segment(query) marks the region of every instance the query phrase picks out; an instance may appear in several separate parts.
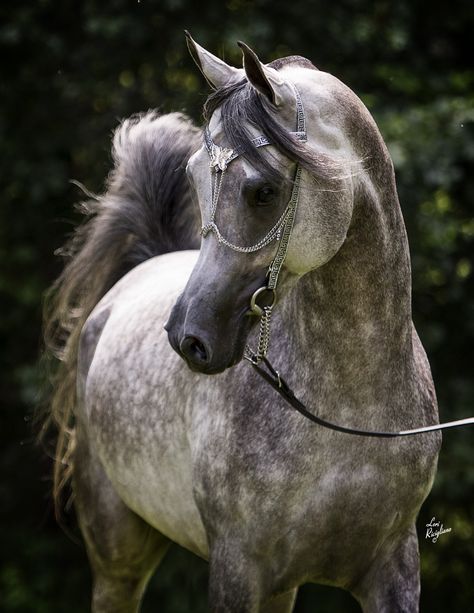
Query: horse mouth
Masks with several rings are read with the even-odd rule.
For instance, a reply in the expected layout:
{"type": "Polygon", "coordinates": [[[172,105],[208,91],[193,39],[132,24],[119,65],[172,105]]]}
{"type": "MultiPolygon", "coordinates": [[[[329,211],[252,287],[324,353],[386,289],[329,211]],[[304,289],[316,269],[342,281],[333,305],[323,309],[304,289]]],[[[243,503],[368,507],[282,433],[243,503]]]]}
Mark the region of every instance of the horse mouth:
{"type": "Polygon", "coordinates": [[[219,367],[212,367],[202,368],[194,364],[190,361],[183,357],[187,365],[190,370],[195,373],[209,375],[215,375],[220,374],[226,370],[229,366],[219,367]]]}

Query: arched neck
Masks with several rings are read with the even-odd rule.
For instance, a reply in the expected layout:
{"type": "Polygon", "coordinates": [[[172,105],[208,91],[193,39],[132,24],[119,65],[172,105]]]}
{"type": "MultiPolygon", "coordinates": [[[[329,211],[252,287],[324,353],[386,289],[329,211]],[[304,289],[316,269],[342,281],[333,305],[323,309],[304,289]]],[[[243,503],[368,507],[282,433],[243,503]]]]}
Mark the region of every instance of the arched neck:
{"type": "Polygon", "coordinates": [[[412,339],[411,300],[411,276],[408,246],[405,228],[396,193],[394,188],[392,195],[380,201],[376,196],[359,198],[347,238],[340,250],[328,263],[298,279],[281,303],[283,326],[287,328],[285,335],[288,348],[309,363],[314,362],[330,377],[336,377],[340,385],[347,385],[349,394],[358,394],[366,384],[375,390],[380,386],[395,385],[411,365],[412,339]]]}

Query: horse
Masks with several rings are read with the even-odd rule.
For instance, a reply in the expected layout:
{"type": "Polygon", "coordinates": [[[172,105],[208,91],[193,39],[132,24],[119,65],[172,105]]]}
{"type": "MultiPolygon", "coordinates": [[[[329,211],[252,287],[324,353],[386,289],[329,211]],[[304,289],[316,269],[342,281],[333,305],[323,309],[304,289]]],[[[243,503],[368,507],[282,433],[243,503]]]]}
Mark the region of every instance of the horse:
{"type": "Polygon", "coordinates": [[[190,53],[213,91],[204,106],[204,131],[182,114],[149,112],[126,119],[114,133],[114,165],[104,195],[83,204],[88,217],[66,249],[68,260],[48,302],[46,333],[49,348],[61,359],[48,419],[58,428],[55,497],[71,478],[76,512],[93,573],[92,609],[97,612],[137,612],[147,583],[173,542],[209,561],[209,603],[212,613],[287,613],[293,610],[298,588],[307,581],[339,587],[353,594],[365,613],[418,612],[420,587],[416,516],[433,483],[442,436],[436,431],[412,438],[362,438],[321,428],[291,410],[251,367],[270,357],[300,399],[318,416],[350,427],[397,430],[437,423],[437,403],[428,360],[412,322],[409,249],[390,156],[370,112],[346,85],[298,55],[263,64],[252,49],[242,42],[243,68],[232,67],[186,36],[190,53]]]}

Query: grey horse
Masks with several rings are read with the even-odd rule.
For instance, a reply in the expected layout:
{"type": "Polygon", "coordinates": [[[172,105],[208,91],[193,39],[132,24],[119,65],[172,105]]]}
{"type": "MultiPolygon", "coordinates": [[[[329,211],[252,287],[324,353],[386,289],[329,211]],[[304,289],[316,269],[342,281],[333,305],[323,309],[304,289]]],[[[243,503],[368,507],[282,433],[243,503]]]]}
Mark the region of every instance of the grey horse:
{"type": "Polygon", "coordinates": [[[148,114],[125,120],[114,136],[115,165],[104,196],[85,205],[90,217],[68,248],[69,262],[55,286],[48,313],[47,337],[61,360],[50,417],[59,427],[56,495],[71,476],[76,510],[93,571],[93,611],[129,612],[138,610],[147,582],[173,541],[209,561],[209,602],[212,613],[283,613],[292,611],[299,586],[309,581],[348,589],[366,613],[418,611],[420,586],[416,517],[434,479],[441,438],[439,432],[406,439],[361,438],[320,428],[291,410],[242,357],[259,339],[259,319],[249,307],[251,297],[262,286],[282,238],[282,225],[298,179],[298,206],[279,274],[267,353],[300,397],[317,415],[343,425],[364,429],[399,430],[437,423],[436,399],[428,361],[412,322],[409,248],[397,195],[392,162],[376,125],[361,101],[341,82],[297,55],[265,64],[243,43],[243,69],[232,68],[188,38],[191,54],[214,91],[205,105],[206,136],[181,114],[148,114]]]}

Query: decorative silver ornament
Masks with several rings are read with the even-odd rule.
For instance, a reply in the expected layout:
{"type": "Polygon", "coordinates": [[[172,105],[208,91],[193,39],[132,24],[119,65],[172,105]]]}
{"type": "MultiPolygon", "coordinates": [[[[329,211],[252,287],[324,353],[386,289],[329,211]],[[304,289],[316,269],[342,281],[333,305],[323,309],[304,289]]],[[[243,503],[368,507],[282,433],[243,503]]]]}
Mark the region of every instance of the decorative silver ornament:
{"type": "Polygon", "coordinates": [[[210,167],[216,170],[220,170],[222,173],[226,169],[228,164],[233,157],[234,153],[233,149],[226,148],[218,146],[214,144],[211,151],[211,156],[210,167]]]}

